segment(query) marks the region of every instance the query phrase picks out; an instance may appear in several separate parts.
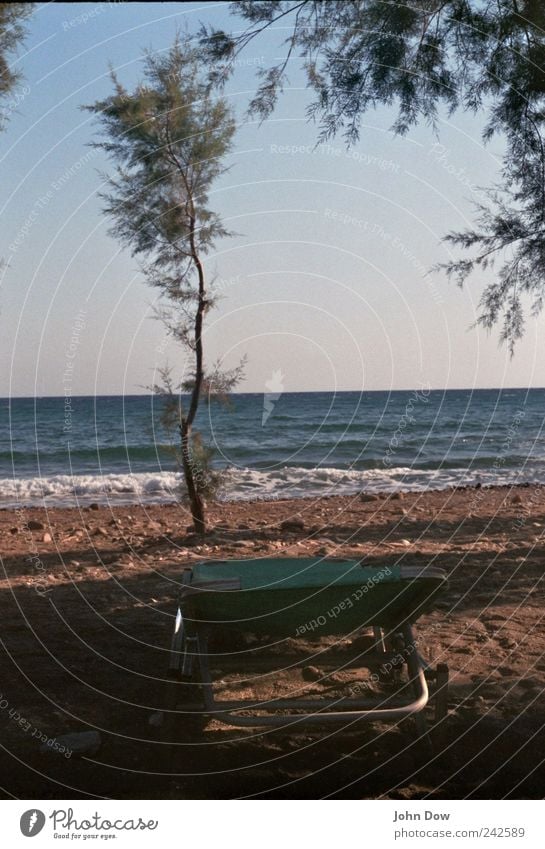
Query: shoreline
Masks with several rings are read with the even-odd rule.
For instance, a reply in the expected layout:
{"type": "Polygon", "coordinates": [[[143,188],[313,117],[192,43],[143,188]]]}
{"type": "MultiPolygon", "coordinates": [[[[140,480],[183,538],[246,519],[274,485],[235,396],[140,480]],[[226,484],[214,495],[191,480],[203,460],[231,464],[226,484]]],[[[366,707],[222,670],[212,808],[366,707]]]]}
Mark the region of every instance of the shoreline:
{"type": "MultiPolygon", "coordinates": [[[[545,489],[545,482],[524,481],[522,482],[453,484],[435,487],[426,487],[421,489],[398,487],[387,490],[363,489],[353,493],[323,493],[288,496],[281,494],[277,496],[261,496],[238,498],[220,498],[210,503],[209,507],[228,505],[276,504],[284,502],[304,502],[339,498],[346,499],[356,499],[368,496],[381,500],[396,499],[398,492],[403,497],[462,492],[477,490],[487,491],[525,489],[531,488],[545,489]]],[[[78,499],[74,496],[73,503],[44,503],[45,499],[29,500],[2,505],[0,499],[0,513],[34,510],[49,512],[53,510],[83,510],[94,509],[97,504],[100,508],[123,509],[134,507],[141,507],[147,509],[166,507],[175,507],[184,511],[184,503],[175,499],[149,500],[138,498],[136,494],[132,499],[126,494],[119,493],[119,497],[111,494],[106,498],[99,499],[96,493],[78,499]]]]}
{"type": "MultiPolygon", "coordinates": [[[[158,504],[76,504],[70,507],[24,506],[0,509],[1,551],[9,574],[9,563],[37,559],[50,587],[68,579],[70,562],[83,563],[81,572],[85,577],[85,563],[95,569],[129,560],[145,570],[156,555],[176,567],[210,555],[223,558],[249,556],[260,558],[275,555],[374,558],[397,554],[415,559],[441,556],[456,563],[455,555],[478,549],[504,553],[530,541],[537,544],[545,532],[545,521],[537,521],[545,511],[545,485],[514,485],[459,487],[418,492],[401,490],[381,494],[366,492],[353,496],[345,495],[267,500],[210,502],[207,509],[208,532],[203,540],[194,536],[188,508],[175,502],[158,504]]],[[[26,566],[17,570],[23,579],[26,566]]]]}

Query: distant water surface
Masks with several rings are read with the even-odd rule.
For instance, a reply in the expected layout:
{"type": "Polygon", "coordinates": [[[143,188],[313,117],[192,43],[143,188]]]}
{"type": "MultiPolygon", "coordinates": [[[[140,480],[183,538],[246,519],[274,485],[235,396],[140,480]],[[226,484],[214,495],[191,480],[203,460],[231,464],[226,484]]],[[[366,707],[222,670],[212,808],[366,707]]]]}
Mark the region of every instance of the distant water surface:
{"type": "MultiPolygon", "coordinates": [[[[381,491],[441,489],[456,484],[509,484],[527,482],[545,483],[545,389],[392,392],[288,393],[281,395],[246,394],[234,396],[231,411],[218,406],[202,407],[197,427],[215,447],[215,465],[228,470],[223,499],[269,499],[381,491]]],[[[179,498],[179,474],[160,425],[160,400],[151,396],[100,396],[96,397],[0,399],[0,507],[23,505],[70,505],[98,500],[119,503],[172,501],[179,498]]]]}

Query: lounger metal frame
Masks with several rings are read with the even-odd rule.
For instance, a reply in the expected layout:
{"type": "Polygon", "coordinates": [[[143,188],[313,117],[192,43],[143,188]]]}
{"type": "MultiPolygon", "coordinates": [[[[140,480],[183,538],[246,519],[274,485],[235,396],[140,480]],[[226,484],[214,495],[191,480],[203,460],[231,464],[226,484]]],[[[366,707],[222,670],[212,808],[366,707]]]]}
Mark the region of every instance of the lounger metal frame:
{"type": "MultiPolygon", "coordinates": [[[[375,650],[362,652],[340,667],[387,668],[399,675],[406,665],[406,680],[393,696],[369,698],[351,696],[330,700],[301,699],[280,697],[263,701],[245,699],[230,701],[214,698],[208,642],[211,626],[197,622],[193,609],[193,600],[200,587],[190,583],[190,574],[184,578],[170,653],[169,672],[172,680],[189,685],[190,698],[183,697],[183,714],[214,719],[229,725],[244,727],[280,727],[298,724],[327,725],[349,725],[363,721],[392,721],[414,716],[419,735],[429,741],[426,722],[422,713],[430,698],[427,678],[434,682],[435,721],[440,722],[447,714],[448,667],[442,663],[434,671],[422,660],[412,628],[411,614],[387,633],[383,627],[374,626],[375,650]],[[389,651],[386,646],[397,641],[396,651],[389,651]],[[241,711],[261,712],[255,715],[241,715],[241,711]],[[408,698],[400,698],[401,693],[410,694],[408,698]]],[[[433,567],[402,567],[402,577],[407,580],[423,576],[444,578],[444,572],[433,567]]],[[[219,581],[215,589],[225,591],[237,589],[236,581],[219,581]]],[[[283,658],[287,666],[301,666],[308,663],[308,658],[300,662],[290,656],[283,658]]],[[[213,654],[212,658],[223,667],[230,656],[213,654]]],[[[274,669],[282,659],[277,656],[271,659],[274,669]]],[[[262,670],[265,659],[261,658],[255,665],[262,670]]],[[[329,649],[319,656],[325,658],[329,649]]],[[[243,662],[245,672],[249,666],[243,662]]]]}

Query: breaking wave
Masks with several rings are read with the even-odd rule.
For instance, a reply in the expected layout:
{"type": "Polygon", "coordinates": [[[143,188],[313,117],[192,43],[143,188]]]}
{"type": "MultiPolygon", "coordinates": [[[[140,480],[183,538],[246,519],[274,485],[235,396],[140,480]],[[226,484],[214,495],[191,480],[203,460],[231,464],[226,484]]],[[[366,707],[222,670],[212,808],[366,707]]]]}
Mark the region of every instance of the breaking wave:
{"type": "MultiPolygon", "coordinates": [[[[523,482],[545,483],[544,469],[536,466],[532,469],[504,470],[500,473],[466,468],[425,470],[402,467],[387,469],[352,470],[348,469],[288,467],[272,471],[264,471],[246,468],[227,468],[224,488],[219,497],[230,501],[269,500],[355,494],[363,491],[371,493],[390,492],[400,488],[406,491],[421,491],[465,485],[512,485],[523,482]]],[[[152,503],[172,503],[181,499],[181,476],[174,472],[163,471],[126,474],[80,475],[54,475],[43,477],[0,479],[0,507],[9,508],[20,506],[72,506],[94,502],[115,504],[152,503]]]]}

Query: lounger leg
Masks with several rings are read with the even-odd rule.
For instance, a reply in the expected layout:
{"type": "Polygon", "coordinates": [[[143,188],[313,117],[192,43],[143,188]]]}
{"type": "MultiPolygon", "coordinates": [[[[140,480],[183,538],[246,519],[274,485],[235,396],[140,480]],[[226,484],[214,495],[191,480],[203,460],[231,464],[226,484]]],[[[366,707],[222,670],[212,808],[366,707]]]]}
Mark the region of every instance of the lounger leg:
{"type": "MultiPolygon", "coordinates": [[[[403,635],[407,654],[407,664],[409,677],[413,681],[412,686],[415,696],[418,692],[417,677],[423,673],[421,662],[419,657],[410,626],[406,626],[403,631],[403,635]]],[[[423,711],[419,711],[414,714],[414,718],[416,726],[418,738],[424,749],[426,754],[430,754],[433,750],[432,744],[428,729],[428,725],[423,711]]]]}
{"type": "MultiPolygon", "coordinates": [[[[165,742],[172,743],[176,730],[175,713],[179,695],[179,686],[181,661],[184,642],[184,625],[181,611],[178,607],[170,648],[169,663],[167,677],[167,682],[165,688],[165,713],[163,725],[163,734],[165,742]]],[[[169,749],[169,764],[171,753],[169,749]]]]}
{"type": "Polygon", "coordinates": [[[203,711],[202,685],[199,673],[200,667],[198,660],[199,646],[197,637],[187,632],[182,615],[179,609],[172,641],[169,664],[169,678],[166,697],[166,713],[164,725],[164,741],[167,747],[167,772],[170,776],[169,798],[200,798],[197,789],[198,783],[193,777],[188,769],[191,765],[200,763],[196,747],[207,719],[203,711]]]}
{"type": "Polygon", "coordinates": [[[386,652],[386,648],[384,640],[384,636],[383,631],[381,627],[377,626],[373,627],[373,631],[375,643],[375,651],[382,653],[382,654],[386,652]]]}
{"type": "Polygon", "coordinates": [[[184,725],[191,723],[193,728],[203,725],[207,722],[203,712],[204,706],[200,658],[200,642],[199,637],[185,633],[183,639],[182,646],[179,656],[178,668],[171,671],[172,679],[172,689],[174,693],[174,717],[178,714],[184,725]]]}

